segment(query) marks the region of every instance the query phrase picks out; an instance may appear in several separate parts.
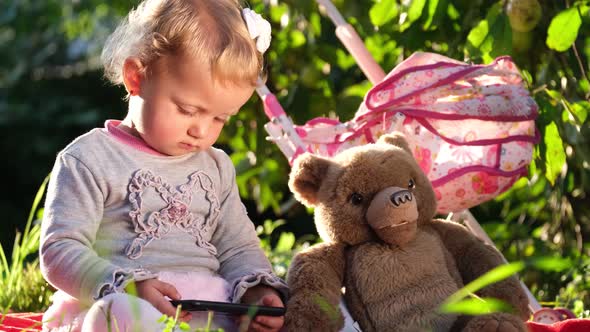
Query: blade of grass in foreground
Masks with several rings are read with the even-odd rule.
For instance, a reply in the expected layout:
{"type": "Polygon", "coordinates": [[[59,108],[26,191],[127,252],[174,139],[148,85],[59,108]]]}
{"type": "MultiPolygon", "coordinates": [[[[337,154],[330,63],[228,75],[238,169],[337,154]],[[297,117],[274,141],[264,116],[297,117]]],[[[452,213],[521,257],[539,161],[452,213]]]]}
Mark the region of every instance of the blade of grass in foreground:
{"type": "Polygon", "coordinates": [[[449,297],[442,305],[443,306],[457,302],[465,298],[488,285],[495,283],[519,272],[525,268],[525,262],[516,262],[507,264],[501,265],[489,271],[480,277],[469,283],[449,297]]]}
{"type": "Polygon", "coordinates": [[[526,267],[533,267],[540,270],[551,271],[562,271],[572,266],[571,260],[558,257],[538,257],[529,260],[505,264],[499,266],[489,271],[483,275],[469,283],[453,294],[439,307],[439,311],[446,313],[458,313],[474,315],[483,314],[493,312],[507,312],[511,311],[511,306],[502,301],[492,298],[480,298],[474,293],[485,287],[505,279],[521,271],[526,267]]]}
{"type": "MultiPolygon", "coordinates": [[[[41,185],[34,199],[23,233],[17,231],[11,254],[11,261],[9,265],[3,246],[0,243],[0,288],[3,292],[0,296],[0,311],[4,312],[8,312],[13,306],[18,298],[17,295],[22,293],[23,287],[27,287],[30,285],[23,285],[23,281],[25,270],[25,264],[38,264],[38,258],[34,259],[32,263],[25,263],[29,256],[37,253],[39,244],[40,224],[34,224],[34,219],[45,192],[46,187],[49,180],[49,176],[47,176],[41,185]]],[[[15,310],[20,308],[13,308],[15,310]]]]}

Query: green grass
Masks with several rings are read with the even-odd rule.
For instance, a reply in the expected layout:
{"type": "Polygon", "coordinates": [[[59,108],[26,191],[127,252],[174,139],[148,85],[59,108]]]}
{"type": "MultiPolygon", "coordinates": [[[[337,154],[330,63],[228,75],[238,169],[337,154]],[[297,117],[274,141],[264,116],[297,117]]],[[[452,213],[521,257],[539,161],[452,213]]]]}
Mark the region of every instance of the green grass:
{"type": "Polygon", "coordinates": [[[39,312],[43,311],[48,307],[50,298],[52,291],[50,287],[43,278],[39,269],[39,262],[37,253],[39,246],[39,239],[41,228],[39,223],[34,221],[40,219],[43,210],[38,207],[42,199],[48,180],[48,176],[42,184],[37,193],[34,201],[23,233],[17,232],[9,262],[5,253],[5,249],[0,245],[0,298],[0,312],[4,313],[12,311],[17,312],[39,312]]]}

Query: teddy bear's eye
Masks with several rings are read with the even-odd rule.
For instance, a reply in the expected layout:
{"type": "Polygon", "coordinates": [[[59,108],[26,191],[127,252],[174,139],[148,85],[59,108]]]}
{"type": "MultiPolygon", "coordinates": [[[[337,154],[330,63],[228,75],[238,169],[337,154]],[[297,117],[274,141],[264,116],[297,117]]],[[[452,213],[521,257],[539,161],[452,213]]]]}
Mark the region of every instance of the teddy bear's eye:
{"type": "Polygon", "coordinates": [[[357,193],[352,193],[349,199],[349,201],[354,205],[360,205],[363,201],[363,197],[362,195],[357,193]]]}
{"type": "Polygon", "coordinates": [[[415,183],[413,179],[410,179],[408,183],[408,188],[411,189],[415,188],[415,183]]]}

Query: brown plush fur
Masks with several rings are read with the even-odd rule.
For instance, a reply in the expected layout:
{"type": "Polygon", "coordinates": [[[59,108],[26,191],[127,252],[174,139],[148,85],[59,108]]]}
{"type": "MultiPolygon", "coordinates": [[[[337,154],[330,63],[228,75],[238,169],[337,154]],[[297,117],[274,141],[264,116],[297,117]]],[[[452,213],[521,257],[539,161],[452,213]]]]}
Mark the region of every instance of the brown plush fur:
{"type": "Polygon", "coordinates": [[[344,286],[344,299],[351,314],[365,332],[376,331],[418,331],[431,329],[437,331],[457,330],[472,331],[525,331],[524,319],[528,318],[527,298],[515,276],[482,289],[477,295],[502,299],[515,308],[515,315],[500,313],[472,317],[441,314],[436,309],[446,298],[469,282],[502,263],[502,258],[495,248],[486,245],[459,224],[433,219],[436,209],[436,201],[432,186],[413,158],[410,149],[402,135],[385,135],[378,143],[349,149],[331,159],[305,154],[297,159],[291,172],[289,184],[297,199],[306,205],[314,207],[316,227],[325,242],[311,247],[295,256],[290,268],[287,279],[292,295],[288,302],[285,327],[287,331],[339,331],[343,325],[343,317],[338,307],[344,286]]]}

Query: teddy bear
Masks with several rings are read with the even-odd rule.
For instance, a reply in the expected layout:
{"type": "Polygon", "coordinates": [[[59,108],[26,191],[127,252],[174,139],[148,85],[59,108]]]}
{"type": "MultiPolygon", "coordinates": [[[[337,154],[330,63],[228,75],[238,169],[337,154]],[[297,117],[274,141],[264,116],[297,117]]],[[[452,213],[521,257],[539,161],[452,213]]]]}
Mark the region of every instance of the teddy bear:
{"type": "Polygon", "coordinates": [[[286,306],[285,331],[339,331],[343,328],[344,320],[339,304],[342,298],[352,317],[364,332],[377,331],[526,331],[525,322],[529,316],[527,297],[517,278],[513,276],[481,289],[476,295],[500,299],[513,307],[513,313],[493,313],[477,316],[443,314],[437,310],[445,299],[471,281],[504,262],[500,253],[470,233],[464,226],[454,222],[434,218],[436,213],[436,199],[432,185],[415,160],[407,142],[401,133],[382,135],[377,142],[350,148],[329,159],[305,152],[295,160],[289,177],[289,186],[296,199],[308,207],[313,207],[316,228],[323,241],[296,254],[288,270],[287,280],[291,294],[286,306]]]}

